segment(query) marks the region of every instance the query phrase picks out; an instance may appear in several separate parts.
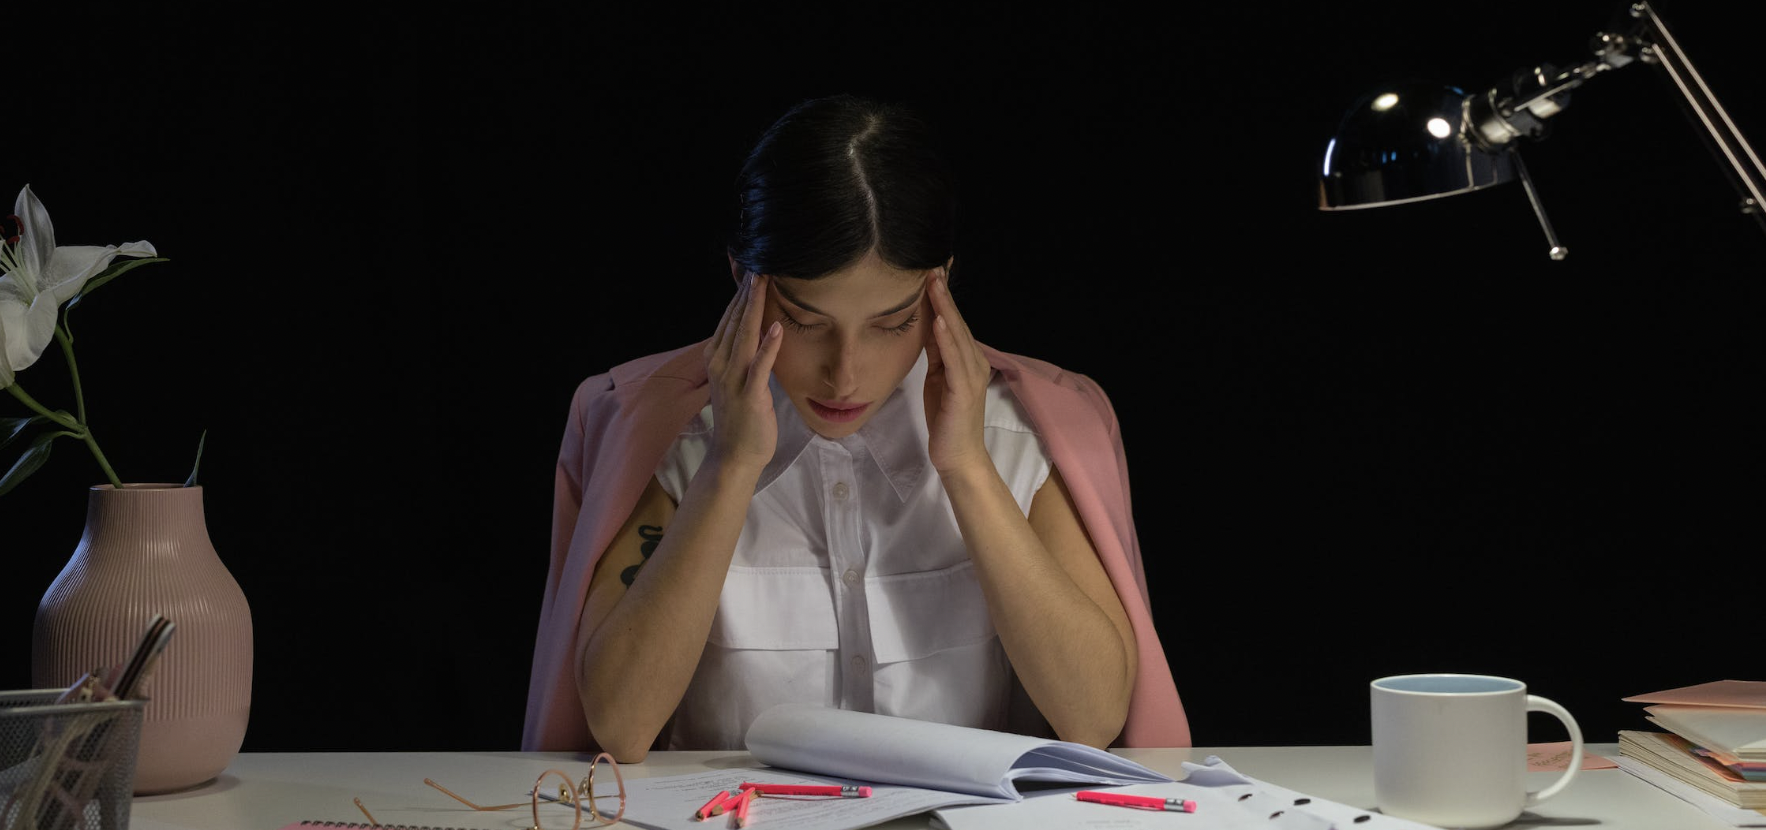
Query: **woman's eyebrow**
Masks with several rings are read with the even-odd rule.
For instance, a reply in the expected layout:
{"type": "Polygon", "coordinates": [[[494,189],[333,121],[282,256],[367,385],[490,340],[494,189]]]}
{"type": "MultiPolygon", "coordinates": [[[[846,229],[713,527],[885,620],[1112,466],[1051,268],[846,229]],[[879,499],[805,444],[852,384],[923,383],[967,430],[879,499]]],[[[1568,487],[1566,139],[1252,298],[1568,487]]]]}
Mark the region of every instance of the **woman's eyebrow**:
{"type": "MultiPolygon", "coordinates": [[[[794,305],[810,313],[822,316],[833,316],[822,311],[792,295],[779,281],[773,281],[772,286],[780,295],[794,305]]],[[[891,308],[873,315],[869,319],[875,319],[890,316],[920,303],[925,286],[923,282],[913,296],[891,308]]]]}

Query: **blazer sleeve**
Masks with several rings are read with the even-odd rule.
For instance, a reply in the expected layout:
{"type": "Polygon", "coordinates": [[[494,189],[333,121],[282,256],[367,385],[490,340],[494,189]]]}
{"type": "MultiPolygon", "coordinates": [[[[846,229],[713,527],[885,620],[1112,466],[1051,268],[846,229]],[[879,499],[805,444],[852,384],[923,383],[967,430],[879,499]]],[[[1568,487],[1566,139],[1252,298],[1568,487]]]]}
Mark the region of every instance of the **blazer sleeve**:
{"type": "Polygon", "coordinates": [[[584,380],[574,393],[554,472],[553,520],[546,582],[535,645],[522,741],[522,751],[593,751],[595,747],[576,686],[577,634],[594,567],[635,507],[665,451],[686,421],[708,401],[700,344],[635,360],[584,380]]]}
{"type": "Polygon", "coordinates": [[[590,429],[603,430],[602,410],[612,393],[611,377],[599,374],[580,383],[572,399],[555,466],[550,551],[532,666],[522,744],[523,751],[579,749],[593,744],[580,708],[574,677],[576,626],[586,592],[587,578],[605,545],[575,544],[580,530],[584,488],[594,468],[585,461],[598,441],[590,437],[590,429]],[[572,557],[572,551],[580,548],[587,556],[572,557]],[[580,597],[574,583],[582,582],[580,597]]]}
{"type": "Polygon", "coordinates": [[[985,348],[991,362],[1006,378],[1045,440],[1054,464],[1060,469],[1082,521],[1130,621],[1137,642],[1138,668],[1126,722],[1115,744],[1128,747],[1167,747],[1192,745],[1189,724],[1160,637],[1154,625],[1148,585],[1133,516],[1126,454],[1115,410],[1101,386],[1092,379],[1042,361],[985,348]]]}

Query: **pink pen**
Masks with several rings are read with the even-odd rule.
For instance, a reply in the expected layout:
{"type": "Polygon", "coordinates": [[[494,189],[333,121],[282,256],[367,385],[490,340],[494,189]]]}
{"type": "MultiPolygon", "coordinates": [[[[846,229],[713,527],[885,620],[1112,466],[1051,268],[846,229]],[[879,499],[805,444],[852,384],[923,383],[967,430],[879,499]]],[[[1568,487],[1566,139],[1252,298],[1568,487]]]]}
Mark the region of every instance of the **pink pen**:
{"type": "Polygon", "coordinates": [[[741,789],[755,789],[759,795],[802,795],[835,796],[846,798],[862,797],[867,798],[872,796],[871,786],[851,785],[797,785],[757,783],[745,782],[741,784],[741,789]]]}
{"type": "Polygon", "coordinates": [[[1166,798],[1094,791],[1080,791],[1074,794],[1077,800],[1110,805],[1155,810],[1185,812],[1192,813],[1196,811],[1196,801],[1186,799],[1166,798]]]}

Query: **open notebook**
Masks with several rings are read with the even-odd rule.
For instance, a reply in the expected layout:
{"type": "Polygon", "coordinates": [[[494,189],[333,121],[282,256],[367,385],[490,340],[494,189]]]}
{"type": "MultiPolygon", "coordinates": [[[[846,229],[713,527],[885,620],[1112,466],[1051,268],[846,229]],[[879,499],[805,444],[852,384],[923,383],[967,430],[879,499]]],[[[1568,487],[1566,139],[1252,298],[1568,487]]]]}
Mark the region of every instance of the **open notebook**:
{"type": "Polygon", "coordinates": [[[745,739],[750,753],[759,761],[772,767],[859,780],[1014,800],[1021,798],[1017,782],[1117,785],[1171,782],[1173,778],[1108,752],[1081,744],[946,724],[807,705],[784,704],[765,711],[752,724],[745,739]]]}
{"type": "Polygon", "coordinates": [[[809,830],[850,830],[958,805],[1009,804],[1024,798],[1019,786],[1108,786],[1172,782],[1171,777],[1102,750],[1080,744],[895,717],[785,703],[761,714],[746,732],[746,745],[757,766],[657,778],[627,777],[627,824],[658,830],[701,830],[725,825],[696,821],[691,813],[719,790],[734,790],[741,782],[870,784],[874,792],[871,798],[823,799],[763,798],[755,809],[757,826],[809,830]]]}

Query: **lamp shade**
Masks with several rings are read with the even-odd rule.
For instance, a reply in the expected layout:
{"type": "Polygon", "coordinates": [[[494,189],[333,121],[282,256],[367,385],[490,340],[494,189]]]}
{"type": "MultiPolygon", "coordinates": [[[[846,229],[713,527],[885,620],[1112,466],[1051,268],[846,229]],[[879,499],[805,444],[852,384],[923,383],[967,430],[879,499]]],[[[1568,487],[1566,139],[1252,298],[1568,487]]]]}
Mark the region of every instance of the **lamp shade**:
{"type": "Polygon", "coordinates": [[[1454,87],[1425,81],[1390,83],[1361,98],[1347,111],[1323,156],[1319,195],[1321,210],[1337,210],[1396,204],[1467,192],[1510,181],[1517,176],[1514,163],[1507,149],[1488,150],[1467,133],[1466,93],[1454,87]]]}

